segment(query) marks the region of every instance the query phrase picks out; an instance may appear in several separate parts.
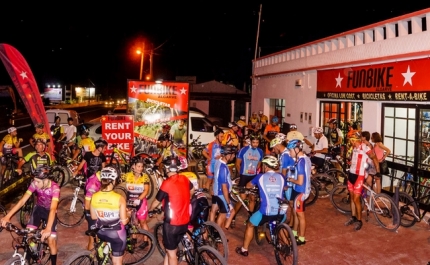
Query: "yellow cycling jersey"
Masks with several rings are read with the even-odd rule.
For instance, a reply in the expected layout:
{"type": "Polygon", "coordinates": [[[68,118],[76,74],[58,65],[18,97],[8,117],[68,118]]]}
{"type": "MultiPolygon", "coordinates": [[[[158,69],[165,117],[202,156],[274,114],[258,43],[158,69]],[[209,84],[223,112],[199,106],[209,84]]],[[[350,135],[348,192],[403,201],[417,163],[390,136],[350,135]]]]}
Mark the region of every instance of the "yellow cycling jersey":
{"type": "Polygon", "coordinates": [[[262,115],[261,117],[260,115],[260,122],[264,124],[268,124],[268,117],[266,115],[262,115]]]}
{"type": "Polygon", "coordinates": [[[102,225],[108,225],[113,224],[119,221],[120,217],[120,199],[121,195],[113,191],[98,191],[92,196],[91,203],[91,208],[96,214],[98,219],[102,225]]]}
{"type": "Polygon", "coordinates": [[[187,177],[193,185],[195,190],[199,189],[198,179],[195,173],[191,172],[181,172],[180,175],[183,175],[187,177]]]}
{"type": "Polygon", "coordinates": [[[236,122],[239,127],[241,127],[241,128],[246,126],[246,122],[242,120],[239,120],[236,122]]]}
{"type": "Polygon", "coordinates": [[[47,133],[43,132],[42,134],[37,134],[37,133],[33,135],[33,138],[34,140],[41,139],[46,143],[50,141],[50,137],[47,133]]]}
{"type": "Polygon", "coordinates": [[[16,146],[14,145],[18,143],[18,139],[15,135],[13,138],[10,134],[7,134],[3,139],[4,143],[3,148],[8,149],[10,149],[16,146]]]}
{"type": "Polygon", "coordinates": [[[90,138],[85,138],[80,141],[78,145],[79,148],[84,148],[85,152],[91,152],[95,150],[95,146],[94,141],[90,138]]]}
{"type": "Polygon", "coordinates": [[[126,188],[128,192],[134,194],[138,194],[140,195],[144,190],[144,185],[150,183],[150,180],[148,175],[144,173],[140,177],[136,179],[133,172],[128,172],[130,173],[126,173],[124,177],[126,185],[126,188]]]}

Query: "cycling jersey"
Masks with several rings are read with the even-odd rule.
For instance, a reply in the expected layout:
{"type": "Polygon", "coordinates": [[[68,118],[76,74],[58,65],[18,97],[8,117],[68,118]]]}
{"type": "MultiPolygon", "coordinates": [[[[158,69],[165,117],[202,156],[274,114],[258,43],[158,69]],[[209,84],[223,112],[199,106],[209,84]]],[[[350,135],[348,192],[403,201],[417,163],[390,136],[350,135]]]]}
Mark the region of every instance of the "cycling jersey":
{"type": "Polygon", "coordinates": [[[162,149],[160,153],[160,156],[164,159],[168,157],[174,156],[177,152],[175,152],[174,148],[175,148],[173,144],[167,147],[162,149]]]}
{"type": "Polygon", "coordinates": [[[242,128],[242,127],[246,126],[246,122],[242,120],[238,120],[236,123],[238,126],[242,128]]]}
{"type": "Polygon", "coordinates": [[[64,132],[64,130],[62,126],[60,125],[52,125],[50,128],[50,132],[51,130],[53,138],[56,142],[59,139],[64,132]]]}
{"type": "Polygon", "coordinates": [[[25,161],[30,163],[31,169],[33,171],[37,168],[41,166],[50,166],[52,162],[51,156],[47,153],[40,154],[31,152],[32,153],[27,154],[24,158],[25,161]]]}
{"type": "Polygon", "coordinates": [[[279,161],[281,169],[288,169],[293,166],[294,166],[295,162],[293,158],[290,156],[289,151],[286,147],[283,152],[280,154],[279,161]]]}
{"type": "Polygon", "coordinates": [[[187,225],[190,220],[190,192],[193,188],[193,184],[189,181],[187,177],[181,174],[176,174],[167,178],[162,184],[156,196],[156,200],[163,201],[164,213],[164,222],[177,226],[183,225],[187,225]]]}
{"type": "Polygon", "coordinates": [[[101,185],[99,173],[95,174],[94,174],[87,179],[85,186],[85,200],[86,200],[90,201],[94,193],[98,192],[100,189],[101,185]]]}
{"type": "Polygon", "coordinates": [[[262,150],[259,148],[252,148],[252,146],[246,146],[240,150],[237,156],[237,158],[241,159],[240,170],[239,174],[240,173],[241,175],[252,176],[257,174],[258,165],[259,163],[262,159],[264,155],[262,150]]]}
{"type": "Polygon", "coordinates": [[[232,187],[232,183],[230,175],[230,171],[224,160],[218,159],[216,164],[215,165],[214,179],[213,188],[214,196],[224,197],[222,190],[222,184],[227,184],[228,191],[230,192],[232,187]]]}
{"type": "MultiPolygon", "coordinates": [[[[275,171],[269,171],[263,174],[259,174],[250,181],[254,186],[258,186],[260,195],[260,207],[258,211],[265,215],[277,215],[278,213],[279,204],[277,198],[283,198],[283,192],[285,184],[285,180],[283,176],[275,171]]],[[[280,214],[285,214],[285,212],[281,212],[280,214]]]]}
{"type": "Polygon", "coordinates": [[[339,128],[335,128],[330,131],[330,139],[332,144],[334,144],[338,142],[339,140],[339,138],[343,138],[343,134],[341,130],[339,128]]]}
{"type": "Polygon", "coordinates": [[[267,124],[264,131],[264,135],[270,140],[274,139],[277,133],[278,134],[280,132],[280,128],[279,125],[275,125],[275,126],[271,124],[267,124]]]}
{"type": "Polygon", "coordinates": [[[223,137],[222,144],[223,146],[226,145],[238,146],[239,144],[239,140],[237,135],[231,128],[229,131],[224,134],[224,139],[223,137]]]}
{"type": "Polygon", "coordinates": [[[221,143],[220,145],[216,140],[210,143],[209,143],[205,149],[205,150],[210,156],[210,160],[208,161],[210,164],[209,170],[212,175],[213,175],[216,158],[220,156],[221,147],[221,143]]]}
{"type": "Polygon", "coordinates": [[[258,117],[251,117],[249,120],[249,126],[250,124],[252,128],[255,129],[256,129],[259,123],[259,121],[258,117]]]}
{"type": "Polygon", "coordinates": [[[373,151],[370,147],[363,143],[359,143],[361,144],[357,147],[354,147],[352,151],[352,155],[350,168],[350,172],[359,176],[363,176],[365,175],[366,165],[368,158],[368,154],[373,151]]]}
{"type": "Polygon", "coordinates": [[[27,193],[31,195],[31,194],[35,193],[37,197],[37,200],[36,205],[37,205],[44,208],[49,210],[51,207],[51,202],[54,201],[59,201],[60,193],[60,188],[56,182],[50,181],[50,184],[48,188],[42,189],[37,188],[36,184],[33,181],[28,188],[26,192],[27,193]]]}
{"type": "Polygon", "coordinates": [[[106,162],[106,158],[104,154],[102,153],[99,154],[99,156],[95,156],[92,152],[87,152],[83,157],[83,158],[86,162],[87,168],[87,177],[94,175],[94,174],[102,169],[102,165],[106,162]]]}
{"type": "Polygon", "coordinates": [[[81,140],[78,145],[79,148],[83,148],[85,152],[91,152],[95,150],[95,146],[94,141],[90,138],[84,138],[86,139],[81,139],[81,140]]]}
{"type": "Polygon", "coordinates": [[[145,184],[149,185],[150,181],[149,177],[146,173],[140,174],[142,175],[137,178],[137,180],[133,172],[130,172],[125,174],[125,183],[127,191],[127,207],[130,207],[137,208],[133,203],[134,200],[139,199],[139,197],[143,192],[145,188],[145,184]]]}
{"type": "MultiPolygon", "coordinates": [[[[10,149],[14,148],[17,143],[19,142],[17,137],[16,136],[12,137],[12,135],[8,134],[6,135],[5,135],[2,141],[4,142],[3,148],[6,149],[10,149]]],[[[3,153],[5,153],[4,151],[3,153]]]]}
{"type": "Polygon", "coordinates": [[[295,167],[295,171],[297,172],[297,176],[302,175],[303,175],[303,181],[302,185],[294,184],[293,183],[293,188],[296,192],[305,194],[304,200],[305,199],[306,199],[311,191],[311,187],[310,183],[311,179],[311,164],[312,164],[309,157],[304,155],[300,157],[296,158],[298,159],[297,163],[295,167]]]}
{"type": "Polygon", "coordinates": [[[193,185],[194,189],[197,190],[199,189],[198,179],[195,173],[191,172],[181,172],[181,176],[182,175],[186,176],[193,185]]]}
{"type": "Polygon", "coordinates": [[[118,225],[119,229],[120,215],[120,199],[121,195],[113,191],[97,191],[92,197],[91,203],[91,207],[92,211],[96,213],[97,217],[97,222],[98,226],[103,226],[101,225],[107,226],[118,225]]]}
{"type": "Polygon", "coordinates": [[[31,137],[35,140],[40,139],[44,142],[46,143],[50,142],[50,137],[47,133],[43,132],[42,134],[38,134],[38,133],[35,134],[31,137]]]}

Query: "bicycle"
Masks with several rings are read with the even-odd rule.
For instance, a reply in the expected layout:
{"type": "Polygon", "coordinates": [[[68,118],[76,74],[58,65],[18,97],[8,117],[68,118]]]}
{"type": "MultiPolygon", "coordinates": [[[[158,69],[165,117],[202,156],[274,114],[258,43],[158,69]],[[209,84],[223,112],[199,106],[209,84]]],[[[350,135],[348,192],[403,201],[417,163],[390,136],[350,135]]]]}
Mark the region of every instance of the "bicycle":
{"type": "MultiPolygon", "coordinates": [[[[268,223],[265,223],[259,226],[254,226],[254,236],[257,244],[261,246],[263,243],[263,239],[266,238],[266,241],[273,246],[276,260],[278,265],[285,264],[298,264],[298,248],[296,240],[294,235],[290,227],[284,223],[282,223],[281,217],[280,217],[268,223]]],[[[278,217],[283,212],[287,213],[288,209],[288,201],[284,199],[277,198],[279,206],[278,209],[278,217]]]]}
{"type": "MultiPolygon", "coordinates": [[[[30,264],[38,264],[43,265],[48,263],[50,259],[50,253],[48,244],[41,241],[41,229],[21,229],[11,223],[7,223],[5,230],[12,232],[23,238],[13,239],[17,242],[14,246],[14,253],[11,258],[6,261],[4,265],[14,264],[15,265],[19,264],[23,265],[30,264]]],[[[46,227],[46,220],[42,220],[42,227],[46,227]]],[[[0,232],[1,230],[4,228],[0,228],[0,232]]]]}
{"type": "MultiPolygon", "coordinates": [[[[363,183],[363,187],[365,188],[362,193],[361,202],[363,206],[366,206],[366,214],[365,219],[368,223],[369,216],[369,212],[373,213],[375,218],[380,225],[384,228],[390,231],[396,231],[400,224],[400,214],[398,206],[394,202],[391,197],[386,194],[382,193],[377,193],[370,187],[365,183],[363,183]]],[[[330,194],[330,200],[332,204],[338,211],[342,213],[347,214],[351,213],[350,199],[350,195],[346,185],[339,185],[334,188],[330,194]]]]}
{"type": "MultiPolygon", "coordinates": [[[[200,231],[196,230],[194,233],[187,230],[178,246],[177,257],[178,261],[183,259],[189,264],[193,264],[203,265],[210,264],[227,265],[226,259],[213,247],[209,245],[204,244],[205,241],[203,235],[205,230],[202,226],[200,231]]],[[[162,231],[163,221],[155,225],[154,231],[154,235],[156,238],[157,247],[163,257],[165,256],[164,244],[162,240],[163,236],[162,231]]],[[[161,209],[157,209],[148,213],[152,215],[161,213],[161,209]]]]}
{"type": "Polygon", "coordinates": [[[74,227],[80,225],[84,219],[84,199],[79,197],[80,190],[85,187],[85,178],[82,173],[75,176],[74,180],[78,182],[78,183],[73,194],[62,198],[59,201],[57,209],[57,219],[60,224],[65,227],[74,227]]]}
{"type": "Polygon", "coordinates": [[[19,176],[15,171],[18,165],[19,160],[23,158],[11,153],[5,153],[3,158],[3,162],[5,167],[5,170],[1,176],[0,174],[0,189],[2,189],[6,184],[14,182],[12,181],[19,178],[19,176]]]}
{"type": "Polygon", "coordinates": [[[108,167],[115,167],[118,173],[118,176],[121,176],[127,172],[129,172],[131,168],[131,166],[129,162],[130,160],[131,154],[125,151],[121,150],[117,148],[118,144],[112,144],[111,146],[113,149],[110,155],[109,154],[106,158],[109,162],[107,166],[108,167]],[[122,160],[122,163],[119,162],[119,158],[121,162],[122,160]]]}

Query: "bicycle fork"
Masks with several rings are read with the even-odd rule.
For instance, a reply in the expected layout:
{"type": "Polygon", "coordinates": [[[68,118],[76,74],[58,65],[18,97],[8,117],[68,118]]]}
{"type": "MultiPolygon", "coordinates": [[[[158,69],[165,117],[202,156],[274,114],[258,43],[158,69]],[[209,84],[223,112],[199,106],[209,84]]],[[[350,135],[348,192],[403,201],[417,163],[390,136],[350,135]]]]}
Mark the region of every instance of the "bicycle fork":
{"type": "Polygon", "coordinates": [[[72,213],[76,212],[76,203],[78,198],[79,190],[80,192],[80,187],[76,187],[78,188],[75,188],[74,196],[71,203],[70,208],[70,212],[72,213]]]}

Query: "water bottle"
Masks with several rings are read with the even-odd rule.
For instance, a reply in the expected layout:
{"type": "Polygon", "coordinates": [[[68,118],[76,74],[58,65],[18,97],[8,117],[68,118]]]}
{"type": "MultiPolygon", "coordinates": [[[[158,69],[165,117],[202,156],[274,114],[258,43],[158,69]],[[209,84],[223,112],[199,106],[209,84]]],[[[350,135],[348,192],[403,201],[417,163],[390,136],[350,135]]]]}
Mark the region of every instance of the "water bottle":
{"type": "Polygon", "coordinates": [[[33,253],[36,253],[37,251],[37,244],[35,242],[31,241],[29,244],[30,248],[33,253]]]}
{"type": "Polygon", "coordinates": [[[103,252],[106,256],[109,252],[109,244],[106,244],[103,249],[103,252]]]}
{"type": "Polygon", "coordinates": [[[193,231],[193,236],[198,236],[200,233],[200,228],[196,228],[194,232],[193,231]]]}

